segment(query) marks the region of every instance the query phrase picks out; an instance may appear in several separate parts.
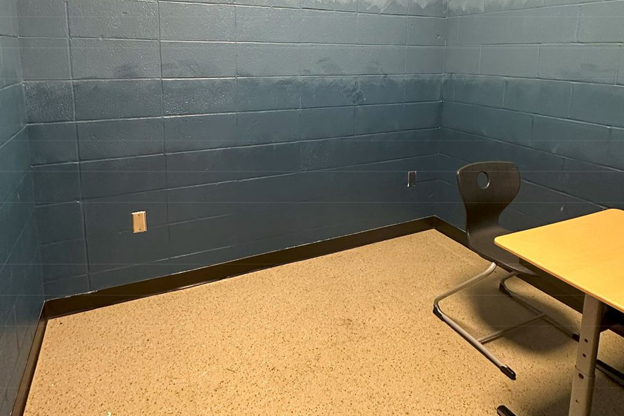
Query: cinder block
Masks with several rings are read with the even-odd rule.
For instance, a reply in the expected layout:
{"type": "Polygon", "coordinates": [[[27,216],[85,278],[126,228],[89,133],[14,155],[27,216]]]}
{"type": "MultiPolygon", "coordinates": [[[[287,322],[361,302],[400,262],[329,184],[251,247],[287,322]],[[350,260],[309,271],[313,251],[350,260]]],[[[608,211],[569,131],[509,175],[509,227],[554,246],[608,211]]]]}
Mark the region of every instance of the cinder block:
{"type": "Polygon", "coordinates": [[[266,144],[289,142],[293,142],[299,140],[299,110],[284,110],[280,111],[267,111],[239,113],[237,122],[236,137],[231,146],[240,146],[266,144]]]}
{"type": "Polygon", "coordinates": [[[36,165],[77,161],[77,136],[75,123],[71,123],[58,123],[30,124],[28,127],[28,135],[30,140],[31,158],[32,163],[36,165]]]}
{"type": "Polygon", "coordinates": [[[396,16],[376,14],[370,14],[360,13],[358,16],[358,43],[366,45],[371,44],[406,45],[407,35],[406,29],[407,21],[407,17],[403,16],[396,16]]]}
{"type": "MultiPolygon", "coordinates": [[[[46,283],[60,280],[64,280],[79,276],[85,276],[87,272],[87,262],[85,240],[73,240],[63,242],[41,245],[41,258],[44,280],[46,283]]],[[[85,286],[79,286],[73,283],[68,290],[84,290],[85,286]]],[[[47,286],[48,291],[53,290],[47,286]]]]}
{"type": "Polygon", "coordinates": [[[358,136],[351,138],[339,138],[324,140],[318,140],[303,142],[301,149],[303,170],[310,171],[333,168],[337,169],[336,175],[321,175],[316,179],[324,183],[324,195],[319,196],[315,201],[326,199],[336,200],[341,199],[353,200],[370,198],[370,194],[366,192],[374,188],[374,181],[361,181],[363,164],[381,162],[396,159],[429,154],[434,151],[430,142],[410,136],[406,136],[401,132],[389,132],[385,133],[358,136]],[[358,170],[358,165],[360,172],[351,172],[358,170]]]}
{"type": "MultiPolygon", "coordinates": [[[[24,114],[25,110],[24,95],[28,97],[42,95],[46,91],[40,92],[37,86],[34,88],[26,82],[23,95],[21,85],[15,84],[0,91],[0,108],[3,108],[0,112],[0,146],[13,137],[24,125],[24,114]],[[37,91],[32,90],[37,89],[37,91]]],[[[47,114],[35,113],[33,107],[33,116],[37,116],[42,117],[47,114]]]]}
{"type": "Polygon", "coordinates": [[[481,13],[485,11],[485,0],[449,0],[447,3],[447,8],[448,16],[458,16],[481,13]]]}
{"type": "Polygon", "coordinates": [[[297,78],[269,78],[237,78],[236,101],[236,110],[241,111],[289,109],[299,108],[301,100],[301,81],[297,78]]]}
{"type": "Polygon", "coordinates": [[[619,169],[624,169],[624,129],[616,128],[611,127],[611,134],[609,144],[609,154],[610,156],[607,165],[619,169]]]}
{"type": "MultiPolygon", "coordinates": [[[[69,296],[88,292],[91,289],[88,276],[84,275],[76,276],[67,278],[63,277],[56,280],[48,281],[44,281],[44,289],[47,299],[51,299],[69,296]]],[[[45,267],[48,269],[53,265],[49,265],[45,267]]]]}
{"type": "Polygon", "coordinates": [[[440,74],[444,72],[444,64],[445,56],[443,47],[407,47],[406,54],[406,68],[405,72],[408,74],[440,74]]]}
{"type": "Polygon", "coordinates": [[[119,233],[109,233],[90,236],[88,242],[89,269],[91,273],[134,266],[140,264],[146,264],[158,260],[169,258],[169,235],[167,226],[151,227],[149,232],[134,234],[130,231],[119,233]]]}
{"type": "MultiPolygon", "coordinates": [[[[170,236],[171,256],[176,257],[191,253],[197,253],[231,246],[236,244],[238,233],[243,233],[242,224],[237,224],[234,217],[230,216],[224,216],[213,218],[207,218],[189,222],[173,224],[170,227],[170,236]],[[208,240],[200,236],[206,233],[210,233],[213,237],[208,240]]],[[[175,259],[175,267],[185,268],[184,263],[191,263],[199,261],[195,256],[195,260],[183,259],[175,259]]]]}
{"type": "MultiPolygon", "coordinates": [[[[18,0],[19,30],[19,35],[23,37],[66,37],[68,34],[67,29],[68,27],[65,0],[48,0],[44,1],[38,0],[18,0]]],[[[12,33],[4,33],[9,35],[12,33]]]]}
{"type": "Polygon", "coordinates": [[[301,45],[301,75],[352,75],[359,74],[358,50],[352,46],[334,45],[301,45]]]}
{"type": "Polygon", "coordinates": [[[145,210],[147,214],[148,231],[153,227],[167,224],[167,208],[166,191],[160,190],[147,192],[128,194],[85,200],[83,204],[85,215],[85,222],[87,239],[94,235],[115,232],[120,232],[132,230],[132,219],[130,213],[145,210]]]}
{"type": "Polygon", "coordinates": [[[620,63],[620,45],[603,46],[593,45],[541,45],[540,50],[540,56],[537,74],[539,78],[554,79],[612,84],[616,82],[620,63]]]}
{"type": "Polygon", "coordinates": [[[160,63],[160,51],[158,41],[132,40],[78,39],[74,37],[71,41],[72,66],[74,79],[105,79],[110,78],[115,79],[132,78],[159,78],[161,74],[160,63]]]}
{"type": "Polygon", "coordinates": [[[456,46],[460,43],[459,34],[459,22],[464,20],[459,17],[446,17],[446,24],[447,27],[446,32],[446,46],[456,46]]]}
{"type": "Polygon", "coordinates": [[[396,76],[389,77],[387,76],[366,76],[358,78],[358,86],[361,93],[361,98],[358,103],[361,104],[379,104],[402,103],[404,100],[404,78],[396,76]]]}
{"type": "Polygon", "coordinates": [[[535,218],[544,223],[552,223],[565,220],[598,211],[602,208],[586,201],[525,181],[523,181],[518,195],[513,204],[514,209],[532,218],[535,218]]]}
{"type": "Polygon", "coordinates": [[[234,113],[226,114],[215,114],[195,116],[175,117],[168,117],[164,119],[165,137],[165,146],[167,152],[175,152],[207,149],[234,146],[237,141],[236,129],[237,127],[237,115],[234,113]]]}
{"type": "MultiPolygon", "coordinates": [[[[349,13],[309,10],[303,10],[301,20],[301,42],[310,43],[356,44],[358,31],[357,14],[353,13],[349,13]]],[[[297,39],[293,39],[290,41],[297,41],[297,39]]]]}
{"type": "Polygon", "coordinates": [[[445,17],[447,16],[446,10],[446,6],[444,2],[436,1],[427,1],[423,2],[422,0],[407,0],[408,6],[408,15],[415,16],[445,17]]]}
{"type": "Polygon", "coordinates": [[[81,37],[92,37],[146,39],[159,39],[158,8],[156,2],[147,1],[125,0],[68,0],[69,28],[72,36],[81,37]]]}
{"type": "Polygon", "coordinates": [[[145,117],[162,115],[161,103],[159,99],[162,93],[161,80],[104,80],[100,81],[74,81],[74,93],[76,105],[76,119],[81,120],[135,117],[145,117]]]}
{"type": "Polygon", "coordinates": [[[603,206],[618,207],[624,207],[624,188],[620,185],[624,179],[624,172],[616,169],[589,163],[583,162],[573,159],[566,159],[564,167],[565,175],[564,192],[603,206]]]}
{"type": "Polygon", "coordinates": [[[402,104],[393,104],[391,105],[380,105],[360,106],[356,107],[355,116],[355,135],[399,131],[404,128],[404,110],[402,104]]]}
{"type": "Polygon", "coordinates": [[[30,81],[24,83],[24,92],[26,104],[26,113],[28,117],[28,121],[33,123],[40,122],[66,121],[74,119],[74,104],[72,94],[72,83],[68,81],[30,81]]]}
{"type": "Polygon", "coordinates": [[[81,196],[79,170],[77,163],[63,163],[65,164],[43,165],[33,167],[35,188],[35,194],[36,202],[40,205],[80,200],[81,196]]]}
{"type": "MultiPolygon", "coordinates": [[[[166,40],[224,41],[231,41],[236,39],[236,16],[234,7],[227,5],[204,4],[160,2],[160,21],[161,39],[166,40]]],[[[239,8],[240,14],[249,8],[239,8]]]]}
{"type": "Polygon", "coordinates": [[[593,84],[580,83],[572,85],[572,95],[570,113],[570,117],[579,120],[622,127],[624,127],[624,121],[621,110],[624,106],[624,86],[601,85],[593,84]]]}
{"type": "Polygon", "coordinates": [[[620,52],[620,61],[618,73],[618,79],[617,83],[621,85],[624,85],[624,47],[620,52]]]}
{"type": "Polygon", "coordinates": [[[228,3],[234,3],[242,5],[263,6],[288,7],[286,8],[301,8],[301,0],[228,0],[221,2],[228,3]]]}
{"type": "MultiPolygon", "coordinates": [[[[300,174],[287,175],[222,182],[213,184],[179,188],[168,190],[169,216],[169,221],[173,223],[213,217],[222,217],[234,214],[243,214],[270,203],[290,203],[297,202],[310,197],[311,186],[306,182],[302,181],[300,174]]],[[[312,194],[312,198],[316,198],[316,194],[312,194]]]]}
{"type": "MultiPolygon", "coordinates": [[[[20,59],[20,44],[18,38],[6,37],[0,37],[0,50],[2,50],[2,64],[0,67],[0,89],[10,85],[19,83],[23,77],[22,65],[20,59]]],[[[22,55],[22,61],[24,58],[22,55]]]]}
{"type": "Polygon", "coordinates": [[[198,42],[161,42],[162,66],[163,77],[168,78],[200,78],[223,77],[232,77],[236,75],[237,57],[234,43],[198,42]]]}
{"type": "Polygon", "coordinates": [[[163,80],[163,97],[164,111],[165,115],[186,114],[198,114],[209,113],[230,112],[235,110],[236,79],[232,78],[224,78],[220,79],[198,79],[176,80],[163,80]]]}
{"type": "Polygon", "coordinates": [[[385,1],[369,0],[359,0],[358,9],[359,13],[381,13],[386,14],[405,15],[408,10],[408,1],[402,0],[389,0],[385,1]]]}
{"type": "Polygon", "coordinates": [[[511,79],[507,81],[507,87],[505,95],[505,108],[514,110],[559,117],[567,117],[569,114],[569,107],[572,87],[570,83],[564,82],[530,79],[511,79]]]}
{"type": "Polygon", "coordinates": [[[451,129],[472,133],[476,133],[480,131],[479,106],[467,104],[451,102],[443,102],[442,122],[442,126],[451,129]]]}
{"type": "Polygon", "coordinates": [[[288,9],[257,7],[238,7],[236,10],[236,40],[241,41],[270,42],[299,42],[300,38],[300,29],[302,32],[306,24],[302,22],[300,9],[288,9]]]}
{"type": "Polygon", "coordinates": [[[332,10],[345,11],[349,11],[353,12],[357,11],[358,5],[358,0],[307,0],[302,2],[302,8],[307,9],[332,10]]]}
{"type": "Polygon", "coordinates": [[[404,82],[405,94],[404,98],[406,102],[437,101],[441,101],[442,97],[441,89],[444,79],[440,76],[423,75],[421,76],[417,75],[404,78],[404,82]]]}
{"type": "Polygon", "coordinates": [[[485,0],[485,12],[492,12],[509,10],[524,9],[534,8],[544,6],[544,0],[511,0],[504,2],[499,1],[495,0],[485,0]]]}
{"type": "Polygon", "coordinates": [[[301,107],[305,108],[343,106],[353,105],[361,101],[362,94],[358,87],[356,79],[352,77],[306,77],[301,81],[303,82],[301,96],[301,107]]]}
{"type": "Polygon", "coordinates": [[[77,128],[80,160],[89,160],[148,155],[164,152],[164,144],[163,121],[159,119],[127,119],[125,120],[109,120],[77,123],[77,128]]]}
{"type": "Polygon", "coordinates": [[[572,5],[560,7],[543,7],[531,9],[504,12],[504,15],[508,17],[509,33],[509,41],[512,43],[538,44],[553,43],[571,43],[576,41],[576,32],[578,24],[578,6],[572,5]]]}
{"type": "Polygon", "coordinates": [[[446,41],[447,27],[447,19],[427,17],[408,17],[407,40],[408,45],[418,46],[431,45],[444,46],[446,41]]]}
{"type": "Polygon", "coordinates": [[[531,78],[537,76],[537,71],[539,52],[539,48],[536,44],[531,46],[483,46],[481,53],[481,58],[480,73],[486,75],[525,77],[531,78]]]}
{"type": "Polygon", "coordinates": [[[5,220],[3,227],[3,237],[0,241],[0,260],[5,263],[10,262],[18,263],[31,261],[32,255],[25,259],[20,251],[19,246],[16,250],[16,245],[20,243],[20,235],[25,234],[34,210],[34,194],[32,182],[30,175],[26,175],[18,182],[16,187],[6,194],[9,196],[4,199],[3,204],[0,208],[0,216],[11,220],[5,220]]]}
{"type": "Polygon", "coordinates": [[[89,274],[89,279],[91,290],[99,290],[150,279],[169,275],[174,272],[171,267],[167,259],[160,259],[162,260],[144,264],[136,265],[103,271],[104,272],[93,272],[89,274]]]}
{"type": "Polygon", "coordinates": [[[167,154],[167,183],[169,188],[184,186],[212,183],[249,178],[263,177],[291,173],[299,170],[299,143],[287,144],[237,147],[202,151],[167,154]],[[232,166],[243,166],[245,169],[232,169],[232,166]]]}
{"type": "Polygon", "coordinates": [[[479,47],[465,46],[454,46],[444,48],[445,56],[445,72],[448,73],[479,74],[481,52],[479,47]]]}
{"type": "Polygon", "coordinates": [[[439,128],[441,125],[441,115],[442,103],[438,102],[427,102],[425,103],[415,103],[405,104],[404,109],[404,115],[403,128],[408,129],[420,129],[439,128]]]}
{"type": "Polygon", "coordinates": [[[329,108],[309,109],[301,111],[301,139],[306,140],[311,139],[328,138],[350,136],[354,134],[354,122],[355,112],[354,107],[337,107],[335,108],[329,108]]]}
{"type": "Polygon", "coordinates": [[[479,134],[488,137],[510,142],[522,144],[527,144],[531,141],[532,115],[506,110],[487,107],[479,107],[479,134]]]}
{"type": "Polygon", "coordinates": [[[459,16],[451,19],[449,23],[449,37],[454,36],[455,44],[464,45],[466,46],[471,45],[506,44],[515,43],[515,39],[510,34],[510,20],[513,18],[507,13],[488,13],[486,14],[478,14],[463,16],[459,16]]]}
{"type": "Polygon", "coordinates": [[[405,47],[401,46],[387,45],[379,45],[375,46],[357,46],[357,61],[358,73],[364,75],[403,74],[405,71],[405,60],[406,58],[405,47]]]}
{"type": "Polygon", "coordinates": [[[0,177],[0,191],[3,201],[14,191],[19,183],[30,169],[28,138],[26,130],[22,130],[20,133],[0,147],[0,164],[5,168],[0,177]]]}
{"type": "Polygon", "coordinates": [[[502,107],[505,94],[505,87],[508,81],[503,78],[493,77],[479,77],[467,75],[454,75],[450,81],[454,84],[454,101],[471,104],[475,104],[493,107],[502,107]]]}
{"type": "MultiPolygon", "coordinates": [[[[69,48],[67,39],[31,38],[20,38],[20,49],[23,71],[23,76],[25,80],[47,80],[58,79],[62,80],[71,78],[69,58],[69,48]]],[[[3,48],[3,55],[5,51],[3,48]]]]}
{"type": "Polygon", "coordinates": [[[590,43],[601,42],[616,43],[624,39],[624,26],[621,19],[624,14],[624,3],[618,2],[600,2],[592,4],[585,4],[580,6],[580,18],[578,32],[578,41],[590,43]]]}
{"type": "Polygon", "coordinates": [[[546,187],[562,191],[565,191],[565,185],[566,179],[563,170],[565,159],[561,156],[519,145],[508,143],[500,143],[500,159],[513,162],[517,164],[523,179],[546,187]]]}
{"type": "Polygon", "coordinates": [[[82,193],[84,198],[93,198],[154,190],[165,188],[165,159],[164,155],[149,156],[81,162],[81,175],[82,193]]]}
{"type": "Polygon", "coordinates": [[[455,173],[457,169],[465,164],[481,161],[490,160],[499,160],[499,142],[494,140],[475,135],[454,130],[443,129],[444,133],[440,143],[440,153],[452,157],[456,162],[452,164],[453,170],[445,174],[447,182],[456,183],[455,173]],[[462,161],[462,163],[457,162],[462,161]]]}
{"type": "Polygon", "coordinates": [[[605,126],[574,121],[535,116],[534,120],[533,133],[530,146],[552,153],[588,162],[608,165],[611,151],[609,144],[610,129],[605,126]]]}
{"type": "Polygon", "coordinates": [[[293,76],[301,74],[301,46],[297,44],[273,44],[251,43],[238,43],[236,48],[237,74],[241,76],[293,76]]]}
{"type": "MultiPolygon", "coordinates": [[[[466,164],[466,161],[456,157],[450,156],[446,153],[446,149],[443,144],[440,149],[441,153],[437,157],[436,162],[437,170],[436,179],[444,182],[447,184],[456,184],[456,171],[466,164]]],[[[440,140],[447,140],[444,138],[440,140]]],[[[436,183],[436,189],[438,186],[436,183]]]]}
{"type": "Polygon", "coordinates": [[[82,210],[80,202],[75,201],[66,203],[52,205],[40,206],[36,208],[39,238],[42,244],[73,240],[84,239],[82,210]]]}

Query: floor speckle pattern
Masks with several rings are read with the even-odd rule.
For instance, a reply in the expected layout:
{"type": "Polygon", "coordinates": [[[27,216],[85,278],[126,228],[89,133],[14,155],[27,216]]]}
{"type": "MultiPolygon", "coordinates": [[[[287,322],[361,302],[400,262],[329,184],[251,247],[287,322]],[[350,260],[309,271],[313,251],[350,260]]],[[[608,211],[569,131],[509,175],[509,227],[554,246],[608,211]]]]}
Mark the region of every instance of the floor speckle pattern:
{"type": "MultiPolygon", "coordinates": [[[[519,374],[512,382],[431,313],[433,297],[486,268],[488,263],[455,242],[432,230],[306,261],[270,269],[206,285],[61,318],[49,322],[25,415],[243,415],[264,414],[382,415],[387,414],[434,415],[495,415],[497,406],[504,403],[518,415],[566,416],[577,344],[552,327],[538,321],[488,345],[519,374]]],[[[522,308],[498,292],[494,278],[476,288],[443,302],[444,309],[480,335],[528,316],[522,308]]],[[[624,415],[624,391],[599,373],[593,415],[624,415]]],[[[519,281],[510,285],[571,325],[578,325],[581,316],[519,281]]],[[[618,368],[624,369],[624,340],[608,332],[603,335],[600,357],[618,368]]]]}

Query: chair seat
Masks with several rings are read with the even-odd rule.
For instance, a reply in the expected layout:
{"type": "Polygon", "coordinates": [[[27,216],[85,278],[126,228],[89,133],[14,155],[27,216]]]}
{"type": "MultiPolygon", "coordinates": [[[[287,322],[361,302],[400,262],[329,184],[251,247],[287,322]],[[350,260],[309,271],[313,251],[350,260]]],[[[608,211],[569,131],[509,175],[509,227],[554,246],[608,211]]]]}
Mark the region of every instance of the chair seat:
{"type": "Polygon", "coordinates": [[[468,234],[468,241],[470,248],[482,257],[510,271],[515,271],[521,274],[532,276],[537,276],[532,271],[520,264],[519,258],[507,251],[501,248],[495,244],[494,239],[499,236],[511,233],[512,232],[499,226],[493,227],[491,226],[468,234]]]}

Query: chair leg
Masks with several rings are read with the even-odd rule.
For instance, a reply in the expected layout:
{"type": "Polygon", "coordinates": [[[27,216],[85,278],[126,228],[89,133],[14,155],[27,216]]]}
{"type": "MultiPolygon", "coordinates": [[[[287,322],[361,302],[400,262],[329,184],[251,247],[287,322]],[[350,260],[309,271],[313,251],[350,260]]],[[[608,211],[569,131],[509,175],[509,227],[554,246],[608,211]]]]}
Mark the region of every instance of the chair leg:
{"type": "MultiPolygon", "coordinates": [[[[536,314],[536,317],[540,315],[553,326],[571,338],[578,342],[580,338],[578,333],[567,328],[556,320],[541,311],[532,305],[521,295],[509,289],[505,282],[515,276],[509,276],[501,279],[499,286],[499,290],[507,295],[523,306],[536,314]]],[[[597,360],[596,367],[599,370],[616,383],[624,387],[624,374],[601,360],[597,360]]]]}
{"type": "Polygon", "coordinates": [[[495,356],[476,338],[469,333],[441,310],[439,306],[440,301],[454,294],[483,280],[491,275],[497,267],[495,263],[491,263],[491,265],[483,272],[460,285],[435,298],[433,312],[436,316],[447,324],[489,360],[499,368],[501,372],[514,381],[516,378],[516,374],[511,368],[504,364],[495,356]]]}

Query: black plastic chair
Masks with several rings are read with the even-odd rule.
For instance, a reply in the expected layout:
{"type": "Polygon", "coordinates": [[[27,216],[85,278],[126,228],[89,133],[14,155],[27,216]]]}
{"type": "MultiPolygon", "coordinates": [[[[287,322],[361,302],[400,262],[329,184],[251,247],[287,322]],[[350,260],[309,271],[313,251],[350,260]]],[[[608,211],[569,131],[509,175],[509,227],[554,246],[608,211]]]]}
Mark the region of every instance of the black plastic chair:
{"type": "Polygon", "coordinates": [[[485,271],[462,284],[437,297],[434,302],[434,314],[446,323],[493,363],[506,375],[514,381],[517,374],[508,366],[504,364],[486,348],[485,344],[498,338],[509,331],[539,319],[544,319],[569,336],[574,337],[574,333],[555,321],[510,290],[505,284],[507,280],[518,275],[535,278],[535,274],[522,265],[517,257],[497,246],[494,241],[496,237],[512,232],[500,226],[499,220],[502,213],[516,197],[520,189],[521,179],[518,167],[514,163],[493,161],[469,164],[458,170],[457,175],[459,191],[464,202],[466,213],[466,230],[469,248],[492,263],[485,271]],[[501,267],[509,273],[500,279],[500,289],[533,313],[533,317],[518,324],[510,326],[484,337],[475,338],[441,310],[439,306],[440,301],[460,291],[481,281],[491,275],[497,267],[501,267]]]}
{"type": "Polygon", "coordinates": [[[458,170],[457,175],[459,192],[464,202],[466,214],[466,230],[469,247],[482,257],[508,270],[530,275],[535,275],[519,263],[519,259],[507,251],[497,246],[494,242],[494,238],[512,232],[499,225],[499,219],[502,213],[516,197],[520,189],[521,181],[520,173],[516,165],[510,162],[482,162],[467,165],[458,170]]]}

